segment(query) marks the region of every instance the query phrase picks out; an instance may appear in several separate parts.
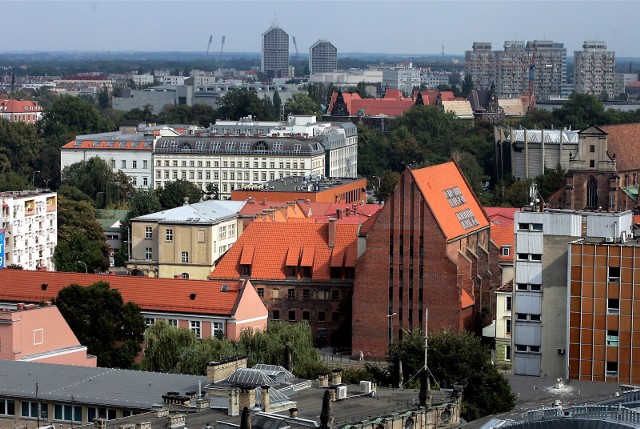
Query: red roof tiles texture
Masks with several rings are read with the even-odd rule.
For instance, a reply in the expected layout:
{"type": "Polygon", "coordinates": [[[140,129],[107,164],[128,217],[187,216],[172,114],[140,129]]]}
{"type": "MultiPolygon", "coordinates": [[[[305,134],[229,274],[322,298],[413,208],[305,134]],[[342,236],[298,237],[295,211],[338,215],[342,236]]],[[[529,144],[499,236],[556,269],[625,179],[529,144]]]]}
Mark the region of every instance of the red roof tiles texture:
{"type": "Polygon", "coordinates": [[[344,224],[336,224],[336,237],[333,249],[329,248],[328,240],[330,224],[326,223],[272,223],[252,222],[235,243],[224,255],[209,277],[213,279],[238,278],[241,274],[241,256],[248,245],[255,248],[251,270],[251,277],[258,279],[283,280],[287,278],[286,266],[312,266],[312,281],[329,281],[331,263],[339,260],[348,267],[354,267],[357,253],[357,232],[360,225],[344,224]]]}
{"type": "Polygon", "coordinates": [[[101,281],[108,282],[111,288],[119,290],[125,302],[131,301],[137,304],[144,310],[153,311],[232,316],[240,296],[244,281],[205,281],[124,276],[57,272],[1,269],[0,274],[0,301],[21,302],[41,302],[57,297],[59,291],[70,284],[85,286],[101,281]],[[228,292],[221,292],[221,284],[228,284],[228,292]],[[191,293],[195,293],[195,299],[191,299],[191,293]]]}
{"type": "Polygon", "coordinates": [[[636,170],[640,170],[640,123],[633,123],[629,124],[611,125],[601,127],[608,135],[607,141],[608,145],[608,153],[612,158],[615,154],[617,170],[620,172],[636,170]]]}
{"type": "Polygon", "coordinates": [[[411,171],[415,181],[422,193],[445,237],[450,240],[489,226],[489,222],[479,203],[455,162],[449,162],[411,171]],[[452,207],[444,190],[458,187],[465,203],[452,207]],[[459,220],[459,216],[468,209],[477,223],[470,227],[465,227],[459,220]]]}
{"type": "Polygon", "coordinates": [[[42,112],[42,107],[38,105],[37,101],[30,101],[10,99],[0,100],[0,112],[5,113],[33,113],[42,112]]]}

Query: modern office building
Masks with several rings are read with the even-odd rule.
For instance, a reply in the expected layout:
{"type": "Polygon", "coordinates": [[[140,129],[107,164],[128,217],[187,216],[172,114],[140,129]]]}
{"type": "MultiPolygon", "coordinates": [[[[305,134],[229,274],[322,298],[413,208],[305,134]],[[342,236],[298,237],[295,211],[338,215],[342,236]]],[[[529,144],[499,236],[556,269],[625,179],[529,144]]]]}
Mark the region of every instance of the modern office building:
{"type": "MultiPolygon", "coordinates": [[[[588,283],[591,292],[580,295],[581,289],[571,284],[571,294],[583,298],[592,307],[569,305],[568,267],[570,260],[576,266],[580,265],[573,258],[569,259],[568,244],[583,237],[601,243],[612,243],[626,240],[632,230],[632,212],[611,212],[556,210],[537,211],[535,203],[532,210],[515,212],[515,274],[513,292],[512,355],[514,374],[519,375],[558,377],[568,377],[567,351],[569,324],[578,328],[584,323],[584,342],[592,345],[594,333],[591,319],[595,306],[593,269],[580,279],[588,283]],[[581,312],[591,314],[582,322],[574,319],[586,316],[573,315],[581,312]]],[[[574,358],[580,355],[580,359],[591,360],[592,354],[575,351],[574,358]]],[[[572,342],[578,342],[574,332],[572,342]]],[[[606,317],[602,309],[602,319],[606,317]]]]}
{"type": "Polygon", "coordinates": [[[421,82],[419,70],[412,67],[408,68],[401,68],[383,69],[383,80],[382,85],[391,89],[399,89],[405,97],[411,97],[414,89],[419,88],[421,82]]]}
{"type": "Polygon", "coordinates": [[[318,73],[333,73],[337,72],[337,49],[333,44],[326,40],[318,40],[309,48],[309,69],[311,74],[318,73]]]}
{"type": "Polygon", "coordinates": [[[575,91],[579,93],[584,93],[605,99],[612,98],[617,95],[616,90],[615,57],[615,52],[611,51],[607,51],[606,43],[602,41],[585,41],[583,45],[583,50],[574,52],[574,71],[575,91]]]}
{"type": "Polygon", "coordinates": [[[289,75],[289,35],[282,29],[278,26],[274,25],[267,30],[262,36],[261,67],[261,71],[267,75],[269,79],[285,77],[289,75]]]}
{"type": "Polygon", "coordinates": [[[50,270],[54,269],[53,255],[57,242],[57,193],[43,190],[28,190],[24,191],[0,192],[0,268],[12,265],[20,266],[25,270],[35,270],[43,267],[50,270]]]}

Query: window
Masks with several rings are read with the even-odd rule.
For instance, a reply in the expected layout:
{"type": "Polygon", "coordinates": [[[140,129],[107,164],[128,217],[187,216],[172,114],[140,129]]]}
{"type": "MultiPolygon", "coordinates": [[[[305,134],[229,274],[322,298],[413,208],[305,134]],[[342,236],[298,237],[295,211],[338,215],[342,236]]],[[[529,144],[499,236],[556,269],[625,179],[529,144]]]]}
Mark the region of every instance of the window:
{"type": "Polygon", "coordinates": [[[516,320],[521,321],[540,321],[542,317],[538,314],[537,314],[516,313],[516,320]]]}
{"type": "Polygon", "coordinates": [[[303,299],[310,299],[310,290],[308,289],[303,289],[303,299]]]}
{"type": "Polygon", "coordinates": [[[225,226],[220,226],[219,229],[219,239],[225,239],[227,235],[227,230],[225,226]]]}
{"type": "Polygon", "coordinates": [[[181,254],[181,262],[184,263],[188,263],[189,261],[189,255],[187,251],[183,251],[181,254]]]}
{"type": "Polygon", "coordinates": [[[92,423],[95,418],[106,418],[107,420],[111,420],[116,419],[116,411],[117,410],[103,407],[95,408],[97,407],[87,407],[88,417],[88,421],[92,423]]]}
{"type": "Polygon", "coordinates": [[[543,230],[543,224],[539,223],[519,223],[518,229],[522,230],[541,231],[543,230]]]}
{"type": "Polygon", "coordinates": [[[235,226],[236,225],[232,224],[228,226],[228,237],[230,238],[235,237],[235,226]]]}
{"type": "Polygon", "coordinates": [[[144,318],[145,326],[149,327],[155,324],[155,318],[144,318]]]}
{"type": "Polygon", "coordinates": [[[511,346],[509,345],[505,345],[505,350],[504,348],[505,356],[504,360],[507,361],[511,361],[511,346]]]}
{"type": "Polygon", "coordinates": [[[296,317],[295,310],[289,310],[288,315],[288,320],[291,321],[295,321],[296,319],[296,317]]]}
{"type": "Polygon", "coordinates": [[[589,166],[590,168],[594,168],[595,166],[595,160],[589,160],[589,166]]]}
{"type": "Polygon", "coordinates": [[[145,260],[149,261],[152,260],[153,256],[152,248],[150,247],[146,247],[145,250],[145,260]]]}
{"type": "Polygon", "coordinates": [[[126,160],[122,160],[121,163],[121,167],[122,169],[126,169],[126,160]]]}
{"type": "Polygon", "coordinates": [[[0,416],[14,416],[15,414],[15,405],[14,400],[6,399],[0,399],[0,416]]]}
{"type": "Polygon", "coordinates": [[[132,162],[132,169],[136,169],[137,167],[137,162],[138,161],[134,160],[132,162]]]}
{"type": "Polygon", "coordinates": [[[143,178],[143,186],[148,186],[148,179],[145,175],[143,178]]]}
{"type": "Polygon", "coordinates": [[[539,284],[531,284],[517,283],[516,286],[517,290],[522,291],[541,291],[541,285],[539,284]]]}
{"type": "Polygon", "coordinates": [[[516,258],[520,261],[541,261],[542,259],[542,254],[536,254],[518,253],[516,258]]]}
{"type": "Polygon", "coordinates": [[[501,251],[502,256],[510,256],[510,250],[511,246],[502,246],[501,251]]]}
{"type": "Polygon", "coordinates": [[[113,159],[110,160],[110,165],[112,169],[116,168],[116,161],[113,159]]]}
{"type": "Polygon", "coordinates": [[[264,298],[264,288],[257,288],[257,292],[259,297],[264,298]]]}
{"type": "Polygon", "coordinates": [[[137,177],[135,176],[133,177],[132,178],[132,184],[133,186],[137,186],[137,177]]]}
{"type": "Polygon", "coordinates": [[[540,351],[540,346],[536,346],[532,345],[529,346],[516,344],[516,352],[533,353],[539,353],[540,351]]]}
{"type": "Polygon", "coordinates": [[[167,319],[167,324],[170,326],[174,327],[178,327],[178,320],[176,319],[167,319]]]}
{"type": "Polygon", "coordinates": [[[190,321],[190,327],[191,331],[195,334],[196,338],[201,338],[201,322],[199,321],[190,321]]]}
{"type": "Polygon", "coordinates": [[[507,311],[511,311],[512,305],[512,298],[511,296],[507,296],[506,298],[505,305],[505,310],[507,311]]]}
{"type": "Polygon", "coordinates": [[[167,228],[165,231],[165,240],[169,242],[172,242],[173,240],[173,229],[171,228],[167,228]]]}
{"type": "Polygon", "coordinates": [[[224,326],[223,322],[212,322],[212,336],[218,338],[222,337],[224,334],[224,326]]]}
{"type": "Polygon", "coordinates": [[[618,331],[616,330],[607,330],[607,334],[606,339],[607,346],[616,346],[616,348],[619,344],[619,338],[618,331]]]}
{"type": "Polygon", "coordinates": [[[274,289],[272,292],[272,298],[277,299],[278,299],[280,294],[279,293],[279,289],[274,289]]]}
{"type": "Polygon", "coordinates": [[[280,314],[279,310],[273,310],[272,313],[272,319],[277,320],[281,319],[280,318],[280,314]]]}
{"type": "Polygon", "coordinates": [[[147,169],[148,167],[148,162],[147,160],[143,160],[143,169],[147,169]]]}
{"type": "Polygon", "coordinates": [[[41,403],[29,401],[21,401],[21,416],[27,418],[35,418],[48,419],[48,409],[46,403],[41,403]]]}
{"type": "Polygon", "coordinates": [[[335,289],[333,290],[332,291],[332,300],[339,300],[340,298],[340,291],[335,289]]]}
{"type": "Polygon", "coordinates": [[[146,226],[145,229],[145,239],[151,239],[153,236],[152,231],[152,227],[148,226],[146,226]]]}
{"type": "Polygon", "coordinates": [[[590,145],[589,150],[589,152],[594,153],[595,151],[595,145],[590,145]]]}
{"type": "Polygon", "coordinates": [[[608,298],[607,303],[607,313],[610,314],[619,314],[619,299],[608,298]]]}
{"type": "Polygon", "coordinates": [[[65,421],[82,422],[82,407],[63,404],[54,404],[54,419],[60,421],[65,421]]]}
{"type": "Polygon", "coordinates": [[[510,337],[511,335],[511,320],[512,319],[508,318],[506,319],[505,320],[505,337],[510,337]]]}
{"type": "Polygon", "coordinates": [[[182,273],[181,276],[182,279],[189,279],[190,277],[190,275],[189,274],[185,272],[186,273],[182,273]]]}
{"type": "Polygon", "coordinates": [[[597,181],[594,177],[590,177],[587,183],[587,208],[596,208],[598,200],[598,185],[597,181]]]}
{"type": "Polygon", "coordinates": [[[620,280],[620,267],[609,267],[608,270],[608,276],[609,282],[619,282],[620,280]]]}
{"type": "Polygon", "coordinates": [[[288,289],[287,299],[295,299],[295,289],[288,289]]]}
{"type": "Polygon", "coordinates": [[[302,319],[306,321],[309,321],[310,319],[310,315],[309,311],[303,311],[302,315],[302,319]]]}
{"type": "Polygon", "coordinates": [[[613,362],[607,361],[606,366],[606,376],[609,377],[617,377],[618,373],[618,364],[617,362],[613,362]]]}
{"type": "Polygon", "coordinates": [[[319,311],[318,314],[318,321],[321,322],[325,322],[326,318],[325,312],[323,311],[319,311]]]}

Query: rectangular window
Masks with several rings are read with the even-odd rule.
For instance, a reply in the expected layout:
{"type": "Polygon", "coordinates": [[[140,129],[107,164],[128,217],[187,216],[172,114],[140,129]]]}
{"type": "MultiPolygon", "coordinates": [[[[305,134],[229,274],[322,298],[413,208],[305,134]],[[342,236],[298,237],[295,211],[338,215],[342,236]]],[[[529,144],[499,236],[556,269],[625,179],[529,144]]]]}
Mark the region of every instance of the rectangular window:
{"type": "Polygon", "coordinates": [[[224,334],[224,324],[221,322],[212,322],[212,336],[218,338],[223,336],[224,334]]]}
{"type": "Polygon", "coordinates": [[[310,319],[310,315],[309,311],[303,311],[302,315],[302,319],[306,321],[309,321],[310,319]]]}
{"type": "Polygon", "coordinates": [[[606,376],[609,377],[617,377],[618,373],[618,364],[617,362],[613,362],[607,361],[606,366],[606,376]]]}
{"type": "Polygon", "coordinates": [[[619,299],[608,298],[607,303],[607,313],[610,314],[619,314],[619,299]]]}
{"type": "Polygon", "coordinates": [[[272,313],[272,319],[277,320],[281,319],[280,318],[280,315],[279,310],[273,310],[272,313]]]}
{"type": "Polygon", "coordinates": [[[501,251],[502,256],[509,256],[510,254],[510,250],[511,246],[502,246],[501,251]]]}
{"type": "Polygon", "coordinates": [[[155,318],[144,318],[145,326],[149,327],[155,324],[155,318]]]}
{"type": "Polygon", "coordinates": [[[619,282],[620,280],[620,267],[609,267],[608,270],[608,274],[609,282],[619,282]]]}
{"type": "Polygon", "coordinates": [[[168,242],[172,242],[173,240],[173,229],[171,228],[167,228],[165,231],[165,240],[168,242]]]}
{"type": "Polygon", "coordinates": [[[132,168],[135,169],[137,168],[137,162],[138,161],[134,160],[132,162],[132,168]]]}
{"type": "Polygon", "coordinates": [[[54,404],[54,419],[59,421],[76,422],[82,422],[82,407],[63,404],[54,404]]]}
{"type": "Polygon", "coordinates": [[[321,322],[325,322],[326,318],[325,312],[323,311],[319,311],[318,314],[318,321],[321,322]]]}
{"type": "Polygon", "coordinates": [[[595,151],[595,145],[590,145],[589,150],[592,153],[596,152],[595,151]]]}
{"type": "Polygon", "coordinates": [[[143,169],[147,169],[148,167],[148,162],[147,160],[143,160],[143,169]]]}
{"type": "Polygon", "coordinates": [[[122,160],[121,163],[121,167],[122,169],[126,169],[126,160],[122,160]]]}
{"type": "Polygon", "coordinates": [[[505,320],[505,337],[510,337],[511,335],[511,320],[512,319],[508,318],[506,319],[505,320]]]}
{"type": "Polygon", "coordinates": [[[619,338],[618,331],[616,330],[608,330],[607,333],[606,340],[607,346],[616,346],[616,348],[619,344],[619,338]]]}
{"type": "Polygon", "coordinates": [[[227,236],[227,231],[226,226],[220,226],[219,229],[219,239],[225,239],[227,236]]]}
{"type": "Polygon", "coordinates": [[[167,323],[169,326],[176,327],[177,329],[178,325],[178,320],[176,319],[167,319],[167,323]]]}
{"type": "Polygon", "coordinates": [[[259,297],[264,298],[264,288],[257,288],[257,292],[259,297]]]}
{"type": "Polygon", "coordinates": [[[181,262],[184,263],[189,263],[189,255],[187,251],[183,251],[182,253],[181,251],[181,262]]]}
{"type": "Polygon", "coordinates": [[[14,416],[15,414],[15,405],[14,400],[8,399],[0,399],[0,416],[14,416]]]}
{"type": "Polygon", "coordinates": [[[229,225],[228,226],[228,237],[231,238],[235,237],[235,225],[233,224],[229,225]]]}
{"type": "Polygon", "coordinates": [[[288,293],[287,295],[288,299],[295,299],[295,289],[288,289],[288,293]]]}
{"type": "Polygon", "coordinates": [[[46,403],[42,403],[27,401],[21,401],[21,416],[27,418],[40,418],[45,420],[48,419],[48,409],[46,403]]]}
{"type": "Polygon", "coordinates": [[[201,322],[199,321],[190,321],[190,327],[191,331],[195,334],[196,338],[200,339],[201,337],[201,322]]]}
{"type": "Polygon", "coordinates": [[[505,361],[511,361],[511,346],[509,345],[505,345],[505,361]]]}
{"type": "Polygon", "coordinates": [[[279,289],[276,289],[272,290],[272,298],[277,299],[278,299],[280,295],[279,293],[279,289]]]}
{"type": "Polygon", "coordinates": [[[308,289],[303,289],[303,299],[310,299],[310,290],[308,289]]]}
{"type": "Polygon", "coordinates": [[[153,259],[153,255],[152,248],[148,247],[146,247],[145,250],[145,260],[149,261],[153,259]]]}
{"type": "Polygon", "coordinates": [[[148,226],[146,226],[145,229],[145,239],[151,239],[153,236],[152,231],[152,227],[148,226]]]}
{"type": "Polygon", "coordinates": [[[505,310],[507,311],[511,311],[512,305],[512,298],[511,296],[507,296],[506,298],[505,305],[505,310]]]}
{"type": "Polygon", "coordinates": [[[296,317],[295,310],[289,310],[288,317],[289,315],[288,320],[291,321],[295,321],[296,319],[296,317]]]}
{"type": "Polygon", "coordinates": [[[340,291],[335,289],[331,291],[332,300],[339,300],[340,298],[340,291]]]}
{"type": "Polygon", "coordinates": [[[104,418],[108,420],[112,420],[116,418],[116,411],[117,410],[103,407],[96,408],[98,407],[87,407],[88,417],[88,421],[92,423],[95,418],[104,418]]]}

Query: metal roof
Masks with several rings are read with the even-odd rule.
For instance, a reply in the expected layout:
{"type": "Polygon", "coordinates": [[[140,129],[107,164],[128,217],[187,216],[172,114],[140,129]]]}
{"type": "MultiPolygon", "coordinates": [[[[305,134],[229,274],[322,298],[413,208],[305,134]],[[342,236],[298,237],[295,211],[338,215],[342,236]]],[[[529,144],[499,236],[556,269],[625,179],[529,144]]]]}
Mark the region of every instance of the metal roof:
{"type": "MultiPolygon", "coordinates": [[[[578,143],[578,131],[562,130],[524,130],[517,129],[519,130],[512,130],[515,142],[524,142],[526,132],[528,142],[536,143],[540,143],[543,137],[545,143],[560,143],[560,139],[562,136],[562,143],[578,143]]],[[[506,136],[509,142],[511,138],[510,135],[507,131],[506,136]]]]}
{"type": "Polygon", "coordinates": [[[188,391],[197,391],[200,383],[204,387],[207,382],[207,377],[105,368],[80,367],[76,366],[0,360],[0,396],[35,399],[36,395],[36,383],[38,387],[38,398],[44,400],[90,404],[138,409],[151,409],[153,405],[163,403],[162,395],[170,391],[176,391],[183,394],[188,391]]]}
{"type": "Polygon", "coordinates": [[[158,212],[137,217],[131,220],[138,221],[156,221],[166,223],[186,223],[215,224],[237,215],[247,201],[213,200],[210,200],[192,204],[188,204],[175,208],[158,212]]]}

